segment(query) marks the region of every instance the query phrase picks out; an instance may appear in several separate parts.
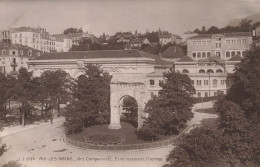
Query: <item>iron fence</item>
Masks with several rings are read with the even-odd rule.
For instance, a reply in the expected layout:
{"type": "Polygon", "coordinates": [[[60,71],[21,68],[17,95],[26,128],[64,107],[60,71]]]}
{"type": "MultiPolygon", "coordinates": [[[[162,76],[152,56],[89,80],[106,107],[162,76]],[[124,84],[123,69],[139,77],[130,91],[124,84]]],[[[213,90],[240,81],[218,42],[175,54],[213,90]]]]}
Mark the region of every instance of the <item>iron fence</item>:
{"type": "Polygon", "coordinates": [[[103,150],[142,150],[151,149],[168,146],[172,144],[177,144],[178,139],[182,137],[182,135],[187,133],[188,132],[192,129],[196,127],[197,126],[196,124],[194,125],[189,126],[182,131],[179,135],[166,140],[153,142],[148,143],[132,144],[112,145],[114,144],[109,145],[91,144],[84,142],[76,141],[69,138],[65,135],[63,136],[64,140],[65,143],[72,146],[83,149],[103,150]]]}

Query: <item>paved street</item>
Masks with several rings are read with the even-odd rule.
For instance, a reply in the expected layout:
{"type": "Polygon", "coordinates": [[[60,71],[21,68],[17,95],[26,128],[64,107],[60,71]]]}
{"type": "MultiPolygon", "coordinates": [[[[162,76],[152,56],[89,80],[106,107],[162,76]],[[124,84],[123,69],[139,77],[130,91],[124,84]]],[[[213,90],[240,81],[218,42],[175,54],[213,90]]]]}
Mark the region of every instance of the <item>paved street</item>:
{"type": "MultiPolygon", "coordinates": [[[[4,164],[11,160],[15,160],[22,159],[18,162],[20,162],[28,167],[50,167],[54,166],[69,167],[78,166],[76,167],[85,166],[114,166],[112,167],[123,166],[125,167],[130,166],[147,166],[151,167],[156,166],[161,166],[166,163],[166,157],[169,153],[172,150],[173,146],[151,150],[139,151],[106,151],[84,150],[79,149],[71,147],[65,144],[62,140],[63,132],[61,126],[64,119],[58,119],[52,124],[47,124],[11,134],[3,137],[3,143],[7,144],[8,151],[4,153],[4,155],[0,157],[0,165],[4,164]]],[[[202,118],[217,117],[213,114],[196,113],[195,111],[195,115],[189,124],[196,124],[200,122],[202,118]]]]}

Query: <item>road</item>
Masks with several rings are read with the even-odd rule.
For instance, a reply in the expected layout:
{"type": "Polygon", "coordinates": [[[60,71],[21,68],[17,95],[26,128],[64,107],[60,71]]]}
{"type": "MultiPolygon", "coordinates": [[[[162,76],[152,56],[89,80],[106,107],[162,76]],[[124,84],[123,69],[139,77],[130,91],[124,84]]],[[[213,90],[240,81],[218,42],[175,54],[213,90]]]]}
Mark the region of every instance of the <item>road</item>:
{"type": "Polygon", "coordinates": [[[154,150],[136,151],[105,151],[87,150],[83,150],[71,147],[65,144],[62,140],[63,131],[61,127],[62,121],[58,121],[53,124],[50,124],[32,129],[13,134],[3,137],[3,143],[7,144],[8,151],[4,153],[4,155],[0,157],[0,166],[7,162],[11,160],[16,160],[20,159],[19,163],[20,162],[28,167],[71,167],[100,166],[104,167],[111,166],[115,167],[140,166],[149,166],[153,167],[161,166],[166,163],[166,157],[169,153],[170,150],[172,150],[173,146],[171,146],[154,150]],[[103,159],[96,159],[98,158],[105,158],[103,159]],[[66,157],[66,160],[63,158],[66,157]],[[131,158],[133,159],[126,159],[131,158]]]}
{"type": "MultiPolygon", "coordinates": [[[[66,145],[62,140],[62,136],[64,133],[61,126],[64,119],[60,119],[52,124],[46,124],[43,126],[38,126],[35,128],[29,129],[4,136],[2,142],[7,145],[8,151],[4,153],[4,155],[0,157],[0,166],[1,166],[11,160],[15,160],[28,167],[83,167],[90,166],[107,167],[111,166],[116,167],[134,167],[138,166],[157,167],[166,164],[166,157],[173,148],[172,144],[167,147],[150,150],[138,151],[107,151],[87,150],[83,150],[66,145]]],[[[201,113],[195,112],[194,117],[188,124],[199,124],[202,119],[207,118],[216,118],[218,115],[201,113]]],[[[197,105],[196,108],[200,108],[197,105]]]]}

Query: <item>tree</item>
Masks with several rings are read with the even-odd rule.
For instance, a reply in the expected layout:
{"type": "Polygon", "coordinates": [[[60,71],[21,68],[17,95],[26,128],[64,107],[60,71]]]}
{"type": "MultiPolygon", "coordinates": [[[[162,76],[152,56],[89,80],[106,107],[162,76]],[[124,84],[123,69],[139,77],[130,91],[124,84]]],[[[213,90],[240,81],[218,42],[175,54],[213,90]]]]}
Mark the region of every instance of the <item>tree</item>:
{"type": "Polygon", "coordinates": [[[239,24],[241,28],[241,31],[246,32],[250,32],[252,27],[251,22],[252,24],[252,20],[244,19],[242,19],[239,24]]]}
{"type": "Polygon", "coordinates": [[[87,127],[98,124],[108,123],[110,116],[110,84],[111,76],[107,73],[103,72],[103,71],[100,67],[96,65],[88,64],[85,68],[85,75],[80,76],[75,82],[75,84],[72,90],[72,99],[70,103],[66,108],[65,116],[66,118],[64,125],[66,129],[67,133],[72,133],[77,132],[81,130],[85,127],[87,127]]]}
{"type": "Polygon", "coordinates": [[[236,66],[235,71],[235,80],[233,85],[230,90],[230,92],[227,96],[227,100],[229,100],[241,105],[242,109],[247,112],[245,113],[253,119],[255,116],[260,117],[260,55],[259,57],[260,51],[260,47],[257,47],[253,46],[247,53],[242,61],[236,66]]]}
{"type": "Polygon", "coordinates": [[[83,32],[82,28],[76,29],[78,28],[74,28],[70,27],[72,28],[68,28],[64,30],[63,34],[68,35],[66,34],[77,33],[83,33],[83,32]]]}
{"type": "Polygon", "coordinates": [[[0,119],[3,115],[4,118],[6,114],[6,108],[7,96],[6,98],[7,89],[6,91],[7,80],[6,76],[2,73],[0,73],[0,111],[1,115],[0,113],[0,119]]]}
{"type": "Polygon", "coordinates": [[[136,101],[133,97],[129,96],[126,96],[123,100],[122,108],[123,108],[126,112],[123,114],[127,117],[125,118],[131,121],[136,121],[136,120],[138,113],[138,105],[136,101]]]}
{"type": "Polygon", "coordinates": [[[48,70],[43,72],[38,80],[40,84],[40,91],[39,95],[40,103],[45,107],[46,115],[48,111],[49,112],[50,112],[51,121],[52,121],[52,117],[53,109],[57,107],[58,109],[58,117],[60,114],[60,104],[63,100],[64,103],[68,99],[69,95],[68,91],[70,90],[71,81],[69,75],[64,71],[60,70],[52,71],[48,70]]]}
{"type": "MultiPolygon", "coordinates": [[[[1,138],[0,136],[0,155],[1,157],[6,150],[6,145],[5,144],[1,144],[2,139],[1,138]]],[[[0,123],[0,133],[3,129],[1,124],[1,120],[0,123]]]]}
{"type": "Polygon", "coordinates": [[[206,27],[204,26],[202,26],[201,33],[205,34],[206,32],[206,27]]]}
{"type": "Polygon", "coordinates": [[[139,137],[147,140],[151,140],[158,139],[160,134],[166,135],[175,134],[179,133],[180,129],[184,127],[187,120],[191,119],[193,115],[191,111],[191,108],[193,104],[193,99],[191,98],[191,94],[195,93],[195,90],[190,79],[187,75],[172,71],[164,74],[166,81],[164,84],[163,82],[159,85],[163,88],[159,91],[159,95],[152,98],[147,104],[145,108],[145,112],[149,113],[149,117],[145,119],[144,124],[137,132],[139,137]],[[144,130],[149,128],[149,131],[144,130]]]}
{"type": "Polygon", "coordinates": [[[211,27],[207,30],[208,35],[209,34],[215,34],[219,33],[219,31],[218,27],[214,26],[213,26],[211,27]]]}
{"type": "Polygon", "coordinates": [[[37,89],[38,91],[37,87],[39,86],[35,80],[33,79],[32,72],[27,72],[29,71],[25,68],[20,68],[19,71],[17,78],[17,83],[15,86],[15,92],[14,99],[21,104],[19,108],[20,110],[20,123],[24,126],[26,125],[26,121],[30,118],[32,109],[33,109],[33,105],[32,104],[34,103],[38,94],[37,89]]]}
{"type": "Polygon", "coordinates": [[[191,131],[190,134],[184,135],[177,146],[169,155],[167,159],[170,164],[167,166],[217,166],[254,166],[252,167],[260,166],[260,136],[259,97],[259,54],[260,48],[252,47],[243,60],[238,65],[235,69],[235,75],[236,77],[232,86],[228,94],[217,101],[214,106],[214,110],[219,113],[219,119],[213,124],[217,126],[217,129],[213,126],[210,127],[202,126],[191,131]]]}

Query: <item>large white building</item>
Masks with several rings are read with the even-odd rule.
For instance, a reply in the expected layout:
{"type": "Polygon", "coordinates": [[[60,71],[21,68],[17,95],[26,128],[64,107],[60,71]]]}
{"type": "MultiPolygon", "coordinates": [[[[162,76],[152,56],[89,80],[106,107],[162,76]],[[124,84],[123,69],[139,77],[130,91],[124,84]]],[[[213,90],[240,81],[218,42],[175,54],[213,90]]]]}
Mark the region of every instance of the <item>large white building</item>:
{"type": "Polygon", "coordinates": [[[244,52],[249,49],[253,41],[251,33],[243,32],[239,33],[234,33],[212,34],[201,34],[188,38],[187,43],[187,55],[195,60],[204,59],[209,57],[216,56],[224,60],[228,60],[236,55],[242,56],[246,53],[244,52]]]}
{"type": "Polygon", "coordinates": [[[12,43],[17,44],[28,46],[35,49],[40,50],[44,52],[67,52],[72,46],[72,41],[71,37],[63,35],[50,35],[45,29],[38,27],[35,28],[31,27],[22,27],[18,28],[13,28],[9,30],[11,35],[10,34],[11,41],[12,43]]]}

